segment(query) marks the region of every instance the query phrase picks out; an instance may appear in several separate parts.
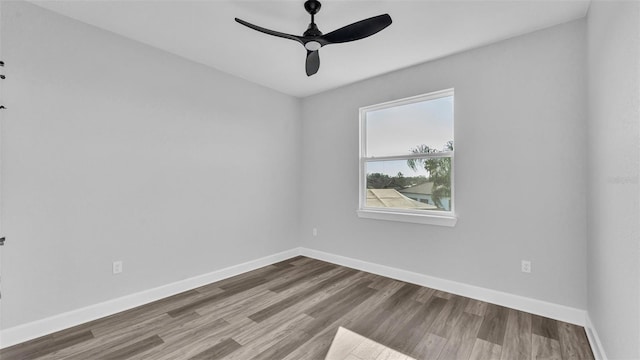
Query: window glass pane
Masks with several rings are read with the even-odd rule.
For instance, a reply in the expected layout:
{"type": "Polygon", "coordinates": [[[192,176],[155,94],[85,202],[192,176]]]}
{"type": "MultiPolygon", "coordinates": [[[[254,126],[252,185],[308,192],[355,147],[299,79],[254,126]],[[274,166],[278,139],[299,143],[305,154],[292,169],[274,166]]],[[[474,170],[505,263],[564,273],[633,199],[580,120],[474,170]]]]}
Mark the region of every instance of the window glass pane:
{"type": "Polygon", "coordinates": [[[425,152],[427,146],[430,152],[448,150],[448,143],[453,140],[453,95],[445,97],[371,111],[366,112],[366,157],[403,155],[415,152],[425,152]]]}
{"type": "Polygon", "coordinates": [[[365,165],[366,179],[366,207],[389,208],[415,210],[451,211],[451,157],[443,158],[428,158],[409,160],[367,161],[365,165]]]}

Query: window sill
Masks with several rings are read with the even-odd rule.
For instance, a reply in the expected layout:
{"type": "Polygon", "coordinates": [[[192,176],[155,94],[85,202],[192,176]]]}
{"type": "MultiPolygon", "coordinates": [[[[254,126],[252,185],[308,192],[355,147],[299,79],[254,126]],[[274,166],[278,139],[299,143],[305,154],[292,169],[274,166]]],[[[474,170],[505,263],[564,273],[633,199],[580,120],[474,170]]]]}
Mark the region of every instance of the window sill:
{"type": "Polygon", "coordinates": [[[358,217],[363,218],[380,220],[404,222],[423,224],[453,227],[456,225],[457,219],[456,215],[450,216],[445,216],[404,213],[369,210],[357,210],[358,217]]]}

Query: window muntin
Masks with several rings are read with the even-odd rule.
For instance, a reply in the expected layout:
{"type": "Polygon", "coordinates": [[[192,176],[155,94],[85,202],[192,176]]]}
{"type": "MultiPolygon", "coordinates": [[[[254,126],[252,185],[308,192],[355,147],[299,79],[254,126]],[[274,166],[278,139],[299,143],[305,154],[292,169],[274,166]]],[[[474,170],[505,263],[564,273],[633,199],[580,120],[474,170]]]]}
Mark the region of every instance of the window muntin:
{"type": "Polygon", "coordinates": [[[453,125],[454,95],[453,90],[446,90],[382,104],[361,108],[360,113],[361,138],[360,173],[360,210],[368,210],[428,216],[454,216],[454,193],[453,172],[454,142],[453,125]]]}

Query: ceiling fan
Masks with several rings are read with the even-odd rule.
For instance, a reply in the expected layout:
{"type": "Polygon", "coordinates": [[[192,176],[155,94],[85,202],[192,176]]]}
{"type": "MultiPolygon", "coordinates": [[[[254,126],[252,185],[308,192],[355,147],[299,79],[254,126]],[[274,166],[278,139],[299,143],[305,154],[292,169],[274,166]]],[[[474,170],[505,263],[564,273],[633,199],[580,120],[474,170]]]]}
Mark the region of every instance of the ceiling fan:
{"type": "Polygon", "coordinates": [[[302,44],[307,49],[306,64],[306,72],[309,77],[318,71],[320,65],[319,50],[323,46],[331,44],[349,42],[365,38],[374,34],[384,29],[392,23],[391,17],[387,14],[376,16],[356,22],[333,31],[327,34],[323,34],[318,28],[314,21],[314,17],[319,11],[321,7],[321,3],[316,0],[307,0],[304,4],[305,9],[311,16],[311,22],[302,36],[298,36],[279,32],[254,25],[235,17],[235,21],[252,29],[271,35],[293,40],[302,44]]]}

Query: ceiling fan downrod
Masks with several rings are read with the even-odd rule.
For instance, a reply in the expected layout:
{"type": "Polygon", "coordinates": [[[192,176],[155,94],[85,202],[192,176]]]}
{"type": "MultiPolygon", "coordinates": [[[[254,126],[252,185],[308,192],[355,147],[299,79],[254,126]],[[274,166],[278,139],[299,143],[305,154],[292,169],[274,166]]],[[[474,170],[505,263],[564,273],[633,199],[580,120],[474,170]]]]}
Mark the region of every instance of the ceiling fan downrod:
{"type": "Polygon", "coordinates": [[[319,11],[321,7],[321,3],[316,0],[307,0],[304,4],[305,10],[309,13],[311,17],[311,21],[307,29],[302,36],[308,36],[310,37],[315,36],[321,36],[322,32],[320,31],[315,23],[315,16],[319,11]]]}

